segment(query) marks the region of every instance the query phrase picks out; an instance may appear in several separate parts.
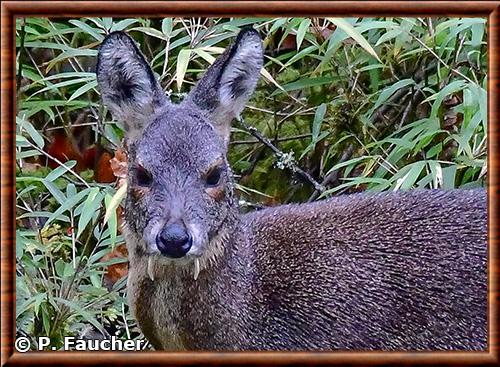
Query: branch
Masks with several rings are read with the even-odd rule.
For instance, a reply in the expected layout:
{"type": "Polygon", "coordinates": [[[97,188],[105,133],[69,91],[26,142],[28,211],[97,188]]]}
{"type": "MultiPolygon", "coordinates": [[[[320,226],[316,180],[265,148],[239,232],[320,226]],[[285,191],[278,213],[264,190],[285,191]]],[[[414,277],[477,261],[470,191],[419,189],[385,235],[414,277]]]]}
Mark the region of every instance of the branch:
{"type": "Polygon", "coordinates": [[[16,88],[17,92],[19,92],[21,85],[22,78],[23,64],[22,56],[25,54],[25,18],[21,18],[20,21],[21,26],[20,35],[20,48],[18,61],[19,65],[17,77],[16,82],[16,88]]]}
{"type": "MultiPolygon", "coordinates": [[[[296,135],[294,136],[280,137],[275,140],[279,142],[295,140],[311,137],[313,135],[310,133],[304,133],[306,134],[296,135]]],[[[256,139],[254,140],[236,140],[229,142],[231,143],[228,144],[233,145],[256,144],[261,142],[262,141],[256,139]]]]}
{"type": "Polygon", "coordinates": [[[88,188],[90,188],[89,184],[77,173],[72,169],[67,166],[62,162],[42,149],[41,149],[36,145],[28,141],[28,143],[32,148],[36,150],[43,155],[44,155],[55,162],[59,165],[65,167],[67,171],[71,173],[81,182],[88,188]]]}
{"type": "Polygon", "coordinates": [[[267,138],[260,133],[256,128],[245,123],[241,116],[238,120],[239,125],[247,131],[259,141],[271,150],[279,160],[282,165],[290,169],[301,176],[314,186],[315,190],[321,193],[325,191],[325,187],[319,183],[308,173],[300,168],[295,160],[292,155],[293,154],[283,152],[279,149],[267,138]]]}

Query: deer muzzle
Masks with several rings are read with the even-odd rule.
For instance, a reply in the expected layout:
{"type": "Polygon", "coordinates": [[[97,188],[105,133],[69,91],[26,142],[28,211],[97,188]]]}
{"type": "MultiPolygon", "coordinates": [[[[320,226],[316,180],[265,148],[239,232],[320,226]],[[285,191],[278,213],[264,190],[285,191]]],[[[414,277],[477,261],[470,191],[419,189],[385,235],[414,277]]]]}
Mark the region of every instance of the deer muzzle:
{"type": "Polygon", "coordinates": [[[182,258],[188,253],[192,246],[193,241],[191,236],[184,225],[178,223],[166,224],[162,229],[161,229],[156,238],[156,244],[158,249],[162,255],[172,258],[182,258]]]}

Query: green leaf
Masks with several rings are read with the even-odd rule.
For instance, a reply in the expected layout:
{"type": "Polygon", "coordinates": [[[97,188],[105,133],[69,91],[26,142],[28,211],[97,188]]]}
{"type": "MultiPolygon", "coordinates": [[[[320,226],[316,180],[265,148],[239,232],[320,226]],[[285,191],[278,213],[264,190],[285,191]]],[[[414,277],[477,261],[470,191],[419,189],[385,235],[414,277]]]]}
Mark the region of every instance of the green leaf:
{"type": "Polygon", "coordinates": [[[305,156],[312,150],[313,150],[318,142],[322,140],[326,137],[331,134],[331,131],[324,131],[318,136],[317,136],[315,140],[311,140],[311,142],[302,153],[299,158],[299,161],[305,156]]]}
{"type": "Polygon", "coordinates": [[[92,77],[84,77],[82,78],[77,78],[64,81],[54,84],[52,84],[36,92],[30,96],[30,98],[38,94],[43,92],[61,88],[62,87],[70,86],[76,84],[92,82],[92,77]]]}
{"type": "Polygon", "coordinates": [[[39,309],[40,304],[44,301],[47,296],[48,295],[45,292],[36,294],[32,297],[27,299],[21,304],[16,306],[16,318],[17,318],[25,312],[31,308],[35,308],[34,309],[35,314],[37,314],[39,309]]]}
{"type": "Polygon", "coordinates": [[[306,33],[308,30],[311,23],[311,19],[309,18],[305,18],[307,19],[302,20],[298,28],[296,35],[296,39],[297,51],[299,50],[304,38],[306,33]]]}
{"type": "Polygon", "coordinates": [[[60,54],[51,60],[48,64],[47,69],[46,67],[46,72],[48,72],[59,62],[69,58],[88,57],[97,57],[97,52],[99,51],[92,49],[85,49],[81,48],[83,49],[73,49],[65,51],[60,54]]]}
{"type": "Polygon", "coordinates": [[[67,201],[62,204],[48,219],[44,224],[44,228],[45,228],[54,220],[58,219],[59,216],[66,211],[71,209],[79,203],[88,193],[89,189],[85,189],[72,196],[68,196],[68,197],[67,201]]]}
{"type": "Polygon", "coordinates": [[[173,19],[171,18],[164,18],[162,22],[162,31],[164,35],[168,38],[169,38],[172,32],[173,26],[173,19]]]}
{"type": "Polygon", "coordinates": [[[66,72],[62,73],[59,73],[50,75],[40,80],[37,82],[47,84],[46,81],[48,81],[56,79],[77,78],[86,79],[90,79],[94,78],[95,79],[96,74],[93,72],[66,72]]]}
{"type": "Polygon", "coordinates": [[[41,150],[44,146],[44,140],[42,136],[40,134],[33,126],[29,121],[16,117],[16,122],[20,124],[25,131],[26,131],[29,136],[41,150]],[[20,121],[18,122],[18,120],[22,120],[20,121]]]}
{"type": "Polygon", "coordinates": [[[114,244],[116,239],[117,233],[117,219],[116,210],[125,196],[127,191],[127,185],[125,182],[116,192],[113,196],[106,194],[105,199],[106,211],[103,223],[107,223],[109,229],[112,242],[114,244]]]}
{"type": "Polygon", "coordinates": [[[415,84],[414,79],[404,79],[394,83],[394,84],[383,89],[374,105],[371,109],[369,113],[369,120],[372,120],[374,111],[380,107],[384,103],[397,91],[401,89],[415,84]]]}
{"type": "Polygon", "coordinates": [[[136,27],[129,30],[132,31],[139,31],[144,33],[150,36],[161,39],[162,40],[166,40],[166,37],[162,32],[150,27],[136,27]]]}
{"type": "Polygon", "coordinates": [[[16,147],[29,147],[31,146],[29,142],[24,136],[17,134],[16,135],[16,147]]]}
{"type": "Polygon", "coordinates": [[[358,157],[347,160],[346,161],[335,164],[326,174],[327,175],[334,171],[347,166],[355,166],[358,164],[357,163],[375,158],[376,157],[370,156],[361,156],[363,157],[358,157]]]}
{"type": "Polygon", "coordinates": [[[282,27],[283,27],[288,20],[288,18],[279,18],[275,20],[269,31],[269,34],[273,34],[276,30],[282,27]]]}
{"type": "Polygon", "coordinates": [[[176,81],[178,90],[180,91],[189,62],[191,54],[192,49],[184,49],[179,52],[177,59],[176,74],[176,81]]]}
{"type": "Polygon", "coordinates": [[[77,162],[73,160],[72,161],[68,161],[58,167],[51,172],[45,177],[44,181],[52,182],[64,174],[70,169],[71,169],[75,166],[77,162]]]}
{"type": "Polygon", "coordinates": [[[434,102],[432,106],[431,113],[431,117],[436,117],[443,101],[447,96],[457,92],[465,88],[466,84],[465,80],[457,80],[447,85],[443,88],[437,93],[427,98],[422,104],[426,102],[434,99],[434,102]]]}
{"type": "MultiPolygon", "coordinates": [[[[49,218],[52,214],[52,213],[44,211],[32,211],[34,212],[29,212],[18,216],[16,217],[17,219],[28,218],[49,218]]],[[[64,215],[60,215],[58,219],[59,221],[68,222],[70,221],[68,217],[64,215]]]]}
{"type": "Polygon", "coordinates": [[[49,335],[50,331],[50,316],[46,308],[47,307],[42,307],[41,310],[42,317],[42,321],[44,329],[46,335],[49,335]]]}
{"type": "Polygon", "coordinates": [[[215,61],[215,57],[210,54],[203,49],[199,48],[195,48],[197,49],[192,49],[192,51],[201,57],[205,60],[210,64],[211,64],[215,61]]]}
{"type": "Polygon", "coordinates": [[[43,179],[42,181],[48,190],[58,202],[58,203],[62,205],[66,200],[66,197],[52,181],[47,181],[47,179],[43,179]]]}
{"type": "MultiPolygon", "coordinates": [[[[322,85],[331,83],[339,79],[336,77],[318,77],[316,78],[303,78],[299,80],[282,86],[283,90],[287,92],[295,90],[308,88],[310,87],[322,85]]],[[[284,92],[280,90],[277,90],[270,95],[273,96],[284,92]]]]}
{"type": "Polygon", "coordinates": [[[82,211],[78,223],[78,228],[76,238],[79,238],[82,233],[99,208],[104,195],[100,193],[99,187],[95,187],[90,190],[88,196],[83,205],[82,211]]]}
{"type": "Polygon", "coordinates": [[[103,30],[96,28],[94,28],[85,23],[81,21],[72,19],[68,22],[76,26],[82,30],[86,33],[90,35],[98,41],[101,42],[104,38],[103,34],[103,30]]]}
{"type": "Polygon", "coordinates": [[[303,58],[308,55],[310,55],[313,51],[318,49],[318,46],[314,45],[311,45],[302,50],[289,59],[281,68],[280,71],[284,70],[295,62],[303,58]]]}
{"type": "Polygon", "coordinates": [[[67,185],[66,190],[66,196],[69,198],[75,196],[77,193],[75,185],[72,183],[71,183],[67,185]]]}
{"type": "Polygon", "coordinates": [[[442,169],[442,173],[443,179],[442,188],[446,190],[448,190],[452,189],[456,187],[455,183],[457,168],[457,164],[453,164],[449,166],[442,169]]]}
{"type": "Polygon", "coordinates": [[[74,273],[74,269],[72,264],[68,263],[61,259],[58,259],[54,264],[57,276],[61,278],[67,278],[73,275],[74,273]]]}
{"type": "Polygon", "coordinates": [[[113,19],[110,17],[103,17],[102,19],[102,23],[104,27],[108,30],[111,29],[111,28],[113,24],[113,19]]]}
{"type": "Polygon", "coordinates": [[[377,41],[375,45],[376,46],[378,46],[383,43],[391,40],[399,36],[402,32],[402,30],[400,29],[392,29],[394,30],[390,30],[382,35],[377,41]]]}
{"type": "Polygon", "coordinates": [[[395,191],[401,189],[403,190],[412,188],[415,183],[420,175],[426,164],[426,161],[420,161],[413,163],[406,166],[402,169],[392,178],[396,180],[395,185],[393,189],[395,191]]]}
{"type": "Polygon", "coordinates": [[[105,335],[105,331],[104,331],[102,326],[101,325],[90,312],[87,311],[82,308],[75,302],[69,301],[65,299],[58,297],[54,297],[55,300],[60,303],[67,306],[73,311],[80,315],[83,319],[84,320],[89,322],[98,329],[101,333],[105,335]]]}
{"type": "Polygon", "coordinates": [[[312,130],[312,140],[314,141],[318,138],[320,131],[322,122],[323,122],[325,114],[327,109],[327,105],[323,102],[316,110],[313,123],[312,130]]]}
{"type": "Polygon", "coordinates": [[[113,196],[112,198],[106,206],[106,211],[104,219],[104,224],[105,222],[106,224],[110,217],[116,210],[125,196],[127,191],[127,185],[125,182],[116,192],[113,196]]]}
{"type": "Polygon", "coordinates": [[[355,178],[344,178],[347,182],[325,191],[317,199],[325,198],[324,197],[346,188],[355,187],[366,184],[378,184],[382,189],[390,183],[387,179],[368,177],[357,177],[355,178]]]}
{"type": "Polygon", "coordinates": [[[129,19],[125,19],[118,22],[114,24],[113,25],[110,31],[112,32],[117,31],[121,31],[125,29],[131,25],[138,22],[138,20],[136,19],[131,19],[133,18],[129,19]]]}
{"type": "Polygon", "coordinates": [[[97,80],[93,80],[85,84],[79,88],[72,94],[68,100],[69,101],[71,101],[77,98],[81,95],[92,89],[95,89],[97,86],[97,80]]]}
{"type": "Polygon", "coordinates": [[[18,160],[41,155],[41,154],[38,150],[30,149],[32,150],[18,151],[16,153],[16,159],[18,160]]]}
{"type": "Polygon", "coordinates": [[[442,152],[442,143],[438,143],[429,149],[426,154],[426,158],[428,159],[433,158],[442,152]]]}
{"type": "Polygon", "coordinates": [[[350,24],[346,20],[342,18],[326,18],[328,20],[346,33],[371,55],[376,58],[380,63],[381,61],[376,52],[365,38],[350,24]]]}

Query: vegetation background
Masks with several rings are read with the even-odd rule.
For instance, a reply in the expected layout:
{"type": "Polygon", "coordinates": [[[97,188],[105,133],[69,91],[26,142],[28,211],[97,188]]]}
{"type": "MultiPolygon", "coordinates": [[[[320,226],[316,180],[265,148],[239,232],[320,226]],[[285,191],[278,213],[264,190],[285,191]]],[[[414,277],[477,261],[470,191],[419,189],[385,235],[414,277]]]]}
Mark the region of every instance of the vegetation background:
{"type": "Polygon", "coordinates": [[[120,230],[126,156],[120,148],[123,135],[121,123],[114,121],[101,104],[94,71],[98,46],[108,32],[125,30],[138,42],[165,90],[174,101],[182,99],[203,72],[225,48],[242,27],[253,26],[261,33],[265,47],[265,63],[260,83],[240,122],[235,122],[229,152],[243,211],[284,203],[310,201],[351,192],[429,188],[445,188],[483,186],[486,178],[487,126],[487,52],[485,18],[344,18],[126,19],[97,18],[67,19],[28,18],[17,20],[16,214],[17,222],[16,253],[16,315],[18,336],[28,336],[36,349],[36,336],[50,336],[54,347],[62,347],[62,336],[116,335],[124,339],[143,337],[128,311],[126,296],[126,252],[120,230]]]}

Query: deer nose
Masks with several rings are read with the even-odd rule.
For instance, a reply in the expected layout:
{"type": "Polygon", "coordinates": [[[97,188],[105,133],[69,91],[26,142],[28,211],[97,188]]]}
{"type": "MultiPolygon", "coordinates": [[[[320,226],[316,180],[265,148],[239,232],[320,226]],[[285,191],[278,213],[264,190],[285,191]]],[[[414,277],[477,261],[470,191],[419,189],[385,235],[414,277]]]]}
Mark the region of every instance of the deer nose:
{"type": "Polygon", "coordinates": [[[186,254],[190,249],[192,245],[192,239],[186,229],[183,225],[177,223],[173,223],[168,225],[164,227],[157,236],[156,242],[158,248],[161,253],[166,256],[172,258],[180,258],[186,255],[186,254]]]}

